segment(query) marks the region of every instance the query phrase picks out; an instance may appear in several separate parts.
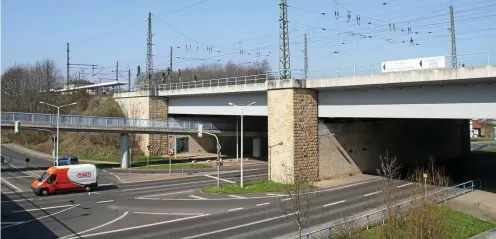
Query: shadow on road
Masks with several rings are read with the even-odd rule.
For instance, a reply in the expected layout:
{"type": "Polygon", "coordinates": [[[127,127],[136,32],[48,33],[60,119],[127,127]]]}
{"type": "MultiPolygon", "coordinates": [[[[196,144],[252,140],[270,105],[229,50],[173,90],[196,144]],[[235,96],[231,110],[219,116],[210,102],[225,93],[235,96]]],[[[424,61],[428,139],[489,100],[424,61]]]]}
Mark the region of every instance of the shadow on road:
{"type": "Polygon", "coordinates": [[[448,172],[450,172],[455,182],[459,182],[471,180],[474,180],[478,189],[489,192],[496,193],[496,152],[472,151],[470,155],[460,159],[459,162],[451,163],[447,165],[448,172]]]}
{"type": "MultiPolygon", "coordinates": [[[[1,218],[2,224],[1,233],[3,238],[31,238],[35,239],[44,238],[57,238],[57,235],[53,233],[51,229],[47,227],[31,214],[31,213],[23,211],[24,209],[13,199],[6,194],[1,194],[2,205],[1,218]],[[14,222],[20,222],[23,224],[17,224],[14,222]]],[[[57,219],[53,216],[44,217],[53,220],[51,221],[56,221],[61,225],[70,231],[73,231],[62,222],[57,219]]],[[[49,215],[49,212],[42,210],[39,211],[44,212],[37,218],[49,215]]],[[[20,200],[27,199],[20,194],[11,194],[20,196],[20,200]]],[[[33,203],[28,201],[28,203],[39,209],[40,208],[33,203]]],[[[15,200],[19,200],[19,198],[15,198],[15,200]]]]}

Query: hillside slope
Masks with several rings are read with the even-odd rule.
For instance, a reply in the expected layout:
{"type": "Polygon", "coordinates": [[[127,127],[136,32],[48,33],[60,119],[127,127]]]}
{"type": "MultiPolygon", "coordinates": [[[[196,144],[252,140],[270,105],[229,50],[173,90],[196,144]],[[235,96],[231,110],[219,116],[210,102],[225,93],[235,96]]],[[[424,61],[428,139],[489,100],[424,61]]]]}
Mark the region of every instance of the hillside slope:
{"type": "MultiPolygon", "coordinates": [[[[59,156],[68,155],[78,156],[80,158],[91,158],[114,157],[119,156],[119,134],[111,133],[96,133],[74,132],[61,132],[60,137],[59,156]]],[[[97,96],[87,99],[86,107],[77,107],[68,114],[114,117],[125,117],[116,101],[111,97],[105,97],[97,96]]],[[[13,135],[11,131],[7,133],[7,139],[12,142],[43,152],[51,154],[53,146],[50,133],[41,132],[25,131],[21,129],[20,135],[13,135]]],[[[133,142],[133,156],[138,155],[143,155],[137,146],[136,142],[133,142]]],[[[136,137],[130,137],[134,139],[136,137]]]]}

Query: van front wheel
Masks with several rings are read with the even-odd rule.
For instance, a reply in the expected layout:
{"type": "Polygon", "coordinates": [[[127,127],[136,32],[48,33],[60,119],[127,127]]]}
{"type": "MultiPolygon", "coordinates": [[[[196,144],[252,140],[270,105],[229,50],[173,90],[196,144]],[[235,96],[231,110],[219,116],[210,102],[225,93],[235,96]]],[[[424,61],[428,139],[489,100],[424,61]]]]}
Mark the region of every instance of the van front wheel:
{"type": "Polygon", "coordinates": [[[49,194],[49,193],[48,189],[41,189],[40,194],[40,195],[44,196],[48,196],[49,194]]]}
{"type": "Polygon", "coordinates": [[[90,192],[92,190],[91,186],[87,185],[85,187],[85,191],[88,192],[90,192]]]}

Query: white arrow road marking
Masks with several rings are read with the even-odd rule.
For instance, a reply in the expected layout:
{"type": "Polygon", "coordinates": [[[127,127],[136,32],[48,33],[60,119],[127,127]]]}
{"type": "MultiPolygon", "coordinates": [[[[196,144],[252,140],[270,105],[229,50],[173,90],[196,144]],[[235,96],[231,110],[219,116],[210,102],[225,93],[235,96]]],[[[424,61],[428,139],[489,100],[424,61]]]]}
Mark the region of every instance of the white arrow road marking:
{"type": "Polygon", "coordinates": [[[32,219],[28,221],[26,221],[19,223],[3,227],[2,228],[2,229],[6,228],[23,224],[31,222],[37,220],[35,221],[48,217],[52,217],[52,216],[66,211],[74,208],[79,206],[79,204],[77,204],[72,207],[59,211],[55,213],[50,214],[40,217],[32,219]]]}

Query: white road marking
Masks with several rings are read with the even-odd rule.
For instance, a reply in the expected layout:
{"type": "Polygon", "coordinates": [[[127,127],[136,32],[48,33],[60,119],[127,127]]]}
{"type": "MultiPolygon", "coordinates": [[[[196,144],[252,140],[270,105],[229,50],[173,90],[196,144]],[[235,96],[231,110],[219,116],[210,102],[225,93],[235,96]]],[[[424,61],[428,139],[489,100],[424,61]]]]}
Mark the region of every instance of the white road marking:
{"type": "Polygon", "coordinates": [[[118,182],[123,182],[119,176],[115,174],[111,173],[108,173],[115,177],[120,181],[118,182]]]}
{"type": "Polygon", "coordinates": [[[103,169],[102,171],[104,172],[108,172],[107,171],[103,169]]]}
{"type": "Polygon", "coordinates": [[[152,186],[144,187],[134,188],[120,190],[123,192],[126,191],[130,191],[146,189],[159,188],[175,186],[185,185],[201,183],[206,183],[211,182],[210,180],[206,180],[204,181],[188,182],[184,183],[170,184],[166,185],[152,186]]]}
{"type": "Polygon", "coordinates": [[[113,200],[107,200],[105,201],[100,201],[96,203],[98,204],[107,203],[115,201],[113,200]]]}
{"type": "Polygon", "coordinates": [[[41,175],[34,174],[34,173],[23,170],[20,169],[16,167],[10,163],[6,163],[9,165],[13,168],[28,175],[32,176],[36,178],[37,178],[41,175]]]}
{"type": "Polygon", "coordinates": [[[338,204],[345,202],[347,201],[345,200],[340,200],[342,201],[335,202],[328,204],[322,206],[325,207],[326,207],[338,204]]]}
{"type": "Polygon", "coordinates": [[[363,195],[365,197],[377,194],[383,192],[381,191],[377,191],[375,192],[374,192],[363,195]]]}
{"type": "Polygon", "coordinates": [[[240,199],[246,199],[246,197],[235,195],[226,195],[229,197],[240,199]]]}
{"type": "Polygon", "coordinates": [[[243,207],[239,207],[241,208],[236,208],[228,210],[229,212],[236,211],[244,209],[243,207]]]}
{"type": "MultiPolygon", "coordinates": [[[[127,210],[124,214],[119,217],[112,220],[108,222],[93,228],[91,228],[87,230],[73,234],[63,237],[59,238],[61,239],[64,239],[78,235],[95,230],[102,227],[109,225],[125,217],[128,213],[128,211],[127,210]]],[[[79,238],[79,237],[80,236],[76,237],[79,238]]]]}
{"type": "Polygon", "coordinates": [[[202,213],[169,213],[153,212],[134,212],[132,213],[139,214],[156,215],[180,215],[184,216],[187,215],[185,216],[200,215],[205,215],[202,213]]]}
{"type": "Polygon", "coordinates": [[[31,175],[27,175],[25,176],[17,176],[3,177],[1,178],[21,178],[34,177],[31,175]]]}
{"type": "Polygon", "coordinates": [[[98,192],[90,192],[88,193],[97,194],[101,194],[98,192]]]}
{"type": "Polygon", "coordinates": [[[287,195],[282,194],[268,193],[265,195],[272,196],[283,197],[287,195]]]}
{"type": "Polygon", "coordinates": [[[204,215],[199,215],[190,217],[182,218],[166,221],[159,222],[155,223],[142,225],[138,226],[130,227],[108,231],[101,232],[92,234],[80,235],[77,237],[72,237],[75,238],[84,238],[102,235],[114,233],[119,232],[132,230],[136,229],[149,227],[153,226],[166,224],[175,222],[182,221],[195,218],[208,216],[211,214],[202,214],[204,215]]]}
{"type": "Polygon", "coordinates": [[[409,183],[407,183],[402,185],[396,186],[399,188],[400,188],[414,184],[411,182],[409,183]]]}
{"type": "Polygon", "coordinates": [[[178,194],[192,192],[195,190],[186,190],[188,191],[182,191],[176,192],[166,193],[160,194],[148,195],[135,198],[137,199],[146,199],[150,197],[160,196],[169,195],[178,194]]]}
{"type": "Polygon", "coordinates": [[[62,208],[71,207],[74,205],[62,205],[60,206],[47,207],[41,208],[32,209],[22,210],[12,211],[12,213],[26,212],[35,211],[51,209],[62,208]]]}
{"type": "Polygon", "coordinates": [[[100,184],[97,186],[111,186],[115,184],[112,183],[109,183],[105,184],[100,184]]]}
{"type": "Polygon", "coordinates": [[[280,200],[282,201],[287,201],[293,199],[291,198],[287,198],[285,199],[280,200]]]}
{"type": "Polygon", "coordinates": [[[292,213],[284,215],[275,217],[249,223],[231,227],[218,230],[205,233],[183,238],[181,239],[190,239],[207,236],[208,235],[210,235],[222,232],[236,229],[253,225],[282,218],[294,215],[296,213],[292,213]]]}
{"type": "MultiPolygon", "coordinates": [[[[234,183],[233,184],[236,182],[228,180],[227,180],[219,177],[219,180],[222,181],[230,183],[234,183]]],[[[216,179],[218,178],[210,175],[209,175],[204,175],[204,176],[218,180],[216,179]]]]}
{"type": "Polygon", "coordinates": [[[255,206],[260,206],[269,205],[270,203],[271,202],[267,202],[265,203],[258,204],[255,206]]]}
{"type": "Polygon", "coordinates": [[[21,222],[0,222],[0,224],[1,224],[4,225],[2,224],[10,225],[15,224],[24,223],[24,221],[19,221],[21,222]]]}
{"type": "Polygon", "coordinates": [[[3,227],[1,227],[2,229],[14,226],[20,225],[34,221],[37,221],[44,218],[49,217],[53,217],[51,216],[56,215],[69,210],[79,206],[79,204],[75,205],[73,207],[67,208],[63,210],[50,214],[41,217],[35,218],[30,220],[15,224],[3,227]]]}
{"type": "Polygon", "coordinates": [[[13,184],[2,178],[1,181],[6,184],[6,185],[12,189],[14,189],[14,191],[19,192],[23,192],[23,190],[13,184]]]}
{"type": "Polygon", "coordinates": [[[189,195],[189,197],[190,197],[202,200],[207,200],[207,198],[202,197],[194,195],[189,195]]]}

